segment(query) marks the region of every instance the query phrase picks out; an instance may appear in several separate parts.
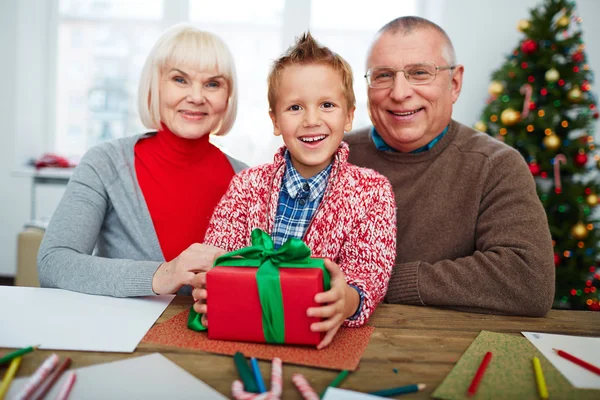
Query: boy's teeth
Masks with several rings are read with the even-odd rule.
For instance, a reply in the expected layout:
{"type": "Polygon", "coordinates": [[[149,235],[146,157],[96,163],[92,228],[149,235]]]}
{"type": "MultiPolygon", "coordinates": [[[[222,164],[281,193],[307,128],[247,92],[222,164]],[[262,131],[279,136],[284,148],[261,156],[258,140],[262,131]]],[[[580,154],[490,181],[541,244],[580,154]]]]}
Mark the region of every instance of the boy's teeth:
{"type": "Polygon", "coordinates": [[[306,142],[313,142],[317,141],[322,140],[325,138],[325,135],[320,135],[322,136],[308,137],[304,137],[300,138],[301,141],[306,142]]]}

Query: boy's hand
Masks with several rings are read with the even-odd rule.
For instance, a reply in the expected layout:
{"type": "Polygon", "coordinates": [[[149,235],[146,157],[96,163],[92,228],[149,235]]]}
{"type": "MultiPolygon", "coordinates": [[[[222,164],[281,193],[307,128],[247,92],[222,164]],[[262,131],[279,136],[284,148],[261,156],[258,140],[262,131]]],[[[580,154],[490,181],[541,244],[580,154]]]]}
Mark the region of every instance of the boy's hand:
{"type": "Polygon", "coordinates": [[[325,336],[316,349],[321,349],[329,345],[333,339],[339,328],[343,324],[344,320],[354,314],[360,302],[360,297],[357,291],[347,284],[343,273],[337,264],[326,258],[323,263],[331,275],[331,286],[330,290],[315,295],[315,301],[320,304],[326,304],[319,307],[312,307],[307,310],[307,316],[312,317],[324,318],[323,321],[311,324],[311,330],[317,332],[326,332],[325,336]]]}

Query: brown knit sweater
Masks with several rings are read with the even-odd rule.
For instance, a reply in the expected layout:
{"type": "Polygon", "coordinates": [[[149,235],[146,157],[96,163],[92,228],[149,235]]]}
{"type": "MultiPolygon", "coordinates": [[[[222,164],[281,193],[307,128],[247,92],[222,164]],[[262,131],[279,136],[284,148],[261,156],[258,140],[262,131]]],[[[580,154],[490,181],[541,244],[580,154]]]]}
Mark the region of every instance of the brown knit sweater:
{"type": "Polygon", "coordinates": [[[544,316],[551,307],[554,295],[555,270],[550,233],[545,213],[536,193],[535,183],[522,156],[515,150],[486,134],[479,132],[452,120],[448,132],[431,150],[416,154],[378,151],[370,136],[370,127],[354,131],[346,135],[345,141],[350,145],[350,163],[376,170],[388,178],[393,187],[397,206],[397,256],[386,299],[390,303],[397,303],[447,307],[465,311],[532,316],[544,316]]]}

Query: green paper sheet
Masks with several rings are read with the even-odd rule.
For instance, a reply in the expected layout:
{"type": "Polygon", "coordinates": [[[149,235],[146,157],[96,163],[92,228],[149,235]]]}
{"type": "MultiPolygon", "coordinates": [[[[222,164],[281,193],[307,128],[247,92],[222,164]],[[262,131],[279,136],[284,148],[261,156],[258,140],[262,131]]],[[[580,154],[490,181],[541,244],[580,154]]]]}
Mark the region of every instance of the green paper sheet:
{"type": "Polygon", "coordinates": [[[550,399],[600,399],[600,390],[575,389],[567,380],[525,337],[494,333],[489,331],[481,331],[453,368],[433,394],[433,398],[450,400],[457,399],[504,399],[535,400],[539,399],[532,362],[533,357],[537,356],[540,360],[548,389],[550,399]],[[487,350],[493,353],[491,361],[488,366],[475,396],[468,398],[466,392],[487,350]]]}

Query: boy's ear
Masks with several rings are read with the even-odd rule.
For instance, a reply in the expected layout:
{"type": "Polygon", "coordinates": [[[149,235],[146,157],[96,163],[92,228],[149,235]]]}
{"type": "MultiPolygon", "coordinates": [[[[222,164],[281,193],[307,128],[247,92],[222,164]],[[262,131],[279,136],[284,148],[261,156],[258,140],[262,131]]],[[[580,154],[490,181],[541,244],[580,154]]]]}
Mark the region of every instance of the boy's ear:
{"type": "Polygon", "coordinates": [[[352,126],[354,117],[355,107],[352,107],[352,108],[348,110],[348,115],[347,113],[346,121],[344,126],[344,130],[345,132],[349,132],[352,130],[352,126]]]}
{"type": "Polygon", "coordinates": [[[272,121],[274,130],[273,132],[275,136],[280,136],[281,134],[281,132],[278,125],[275,114],[271,111],[269,111],[269,115],[272,121]]]}

